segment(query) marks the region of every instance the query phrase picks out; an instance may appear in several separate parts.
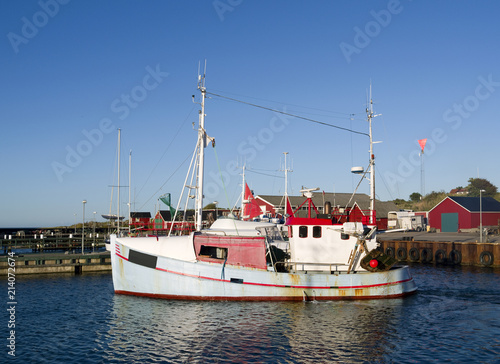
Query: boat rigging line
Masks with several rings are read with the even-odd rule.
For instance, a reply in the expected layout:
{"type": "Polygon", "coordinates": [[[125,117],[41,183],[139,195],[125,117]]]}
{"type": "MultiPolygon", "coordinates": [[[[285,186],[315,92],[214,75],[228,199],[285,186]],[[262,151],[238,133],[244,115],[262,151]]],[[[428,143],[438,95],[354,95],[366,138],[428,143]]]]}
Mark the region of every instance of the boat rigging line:
{"type": "Polygon", "coordinates": [[[266,173],[260,172],[255,171],[257,170],[247,169],[247,171],[253,173],[257,174],[271,177],[275,178],[279,178],[284,179],[284,176],[279,176],[266,173]]]}
{"type": "Polygon", "coordinates": [[[206,95],[207,94],[240,103],[270,111],[293,117],[304,120],[322,125],[327,126],[346,131],[357,134],[368,136],[371,136],[367,133],[357,131],[347,128],[312,119],[289,113],[268,107],[263,106],[229,97],[214,93],[206,91],[206,95]]]}
{"type": "MultiPolygon", "coordinates": [[[[335,111],[316,108],[312,107],[308,107],[301,105],[289,103],[289,102],[285,103],[278,101],[271,100],[262,98],[253,97],[251,96],[238,94],[215,89],[211,88],[216,92],[221,92],[230,95],[246,98],[278,104],[289,106],[299,107],[299,108],[312,110],[324,112],[331,114],[337,114],[340,116],[329,115],[328,117],[343,119],[349,118],[354,119],[355,114],[335,111]]],[[[307,113],[305,114],[318,115],[324,116],[326,115],[311,113],[307,113]]]]}

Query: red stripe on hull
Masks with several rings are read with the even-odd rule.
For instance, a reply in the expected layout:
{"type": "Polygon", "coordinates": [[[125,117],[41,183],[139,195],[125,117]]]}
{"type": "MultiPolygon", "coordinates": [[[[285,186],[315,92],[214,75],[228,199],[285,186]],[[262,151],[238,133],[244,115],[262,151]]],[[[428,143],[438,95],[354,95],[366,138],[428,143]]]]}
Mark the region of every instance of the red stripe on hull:
{"type": "Polygon", "coordinates": [[[156,294],[142,293],[119,290],[115,290],[115,294],[131,295],[136,296],[163,299],[188,300],[207,301],[315,301],[351,300],[385,299],[401,298],[415,293],[416,291],[407,292],[399,294],[389,295],[363,296],[332,296],[316,297],[313,299],[306,299],[302,296],[256,296],[246,297],[242,296],[238,297],[191,296],[185,295],[172,295],[156,294]]]}
{"type": "Polygon", "coordinates": [[[117,256],[127,261],[128,261],[128,259],[121,255],[117,253],[116,254],[117,256]]]}

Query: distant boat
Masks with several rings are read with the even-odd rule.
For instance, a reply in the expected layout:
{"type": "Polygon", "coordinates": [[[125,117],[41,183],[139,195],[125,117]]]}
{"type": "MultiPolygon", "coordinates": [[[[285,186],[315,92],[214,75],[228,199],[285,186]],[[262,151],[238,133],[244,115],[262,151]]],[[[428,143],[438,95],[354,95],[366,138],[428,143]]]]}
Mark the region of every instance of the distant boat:
{"type": "Polygon", "coordinates": [[[418,290],[407,266],[397,266],[395,259],[378,250],[375,237],[376,227],[374,204],[375,199],[374,180],[374,157],[372,151],[371,124],[372,111],[367,109],[370,132],[371,209],[369,218],[362,222],[347,222],[311,215],[315,207],[310,203],[313,189],[303,190],[308,206],[308,218],[292,216],[287,220],[290,241],[284,241],[275,223],[218,218],[209,229],[202,229],[203,186],[204,170],[204,149],[210,140],[214,145],[214,140],[205,133],[205,101],[206,91],[204,77],[198,76],[198,88],[201,93],[198,138],[190,168],[184,188],[196,191],[195,202],[196,231],[184,236],[122,237],[111,235],[110,245],[114,293],[169,299],[262,301],[267,300],[317,300],[386,298],[401,297],[418,290]],[[191,184],[186,184],[192,171],[191,184]]]}
{"type": "MultiPolygon", "coordinates": [[[[106,215],[101,215],[104,219],[111,220],[117,220],[118,218],[119,217],[115,214],[108,215],[110,214],[106,215]]],[[[124,216],[120,216],[119,219],[122,220],[124,219],[124,216]]]]}

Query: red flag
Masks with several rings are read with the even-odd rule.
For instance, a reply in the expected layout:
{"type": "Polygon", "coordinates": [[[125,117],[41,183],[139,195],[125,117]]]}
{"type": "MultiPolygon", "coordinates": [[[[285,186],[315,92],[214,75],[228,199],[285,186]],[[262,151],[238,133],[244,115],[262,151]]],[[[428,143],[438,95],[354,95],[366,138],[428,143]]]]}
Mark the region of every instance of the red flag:
{"type": "Polygon", "coordinates": [[[427,140],[427,138],[425,139],[418,140],[418,142],[421,148],[423,154],[424,151],[424,148],[426,144],[427,140]]]}
{"type": "Polygon", "coordinates": [[[259,205],[258,204],[255,200],[253,195],[247,184],[245,184],[245,194],[244,199],[246,200],[242,203],[244,204],[243,211],[243,219],[246,220],[250,220],[254,218],[254,217],[258,217],[261,213],[262,212],[259,205]]]}

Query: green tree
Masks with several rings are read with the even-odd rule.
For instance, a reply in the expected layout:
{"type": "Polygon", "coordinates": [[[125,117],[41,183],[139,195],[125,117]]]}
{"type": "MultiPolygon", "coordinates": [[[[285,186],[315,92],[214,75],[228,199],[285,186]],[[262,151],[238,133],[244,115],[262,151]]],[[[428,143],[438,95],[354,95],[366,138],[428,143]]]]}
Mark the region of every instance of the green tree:
{"type": "Polygon", "coordinates": [[[469,178],[469,184],[467,187],[468,192],[468,196],[475,197],[480,197],[480,190],[483,190],[482,196],[491,196],[491,197],[495,196],[498,191],[498,188],[492,184],[492,183],[485,179],[479,178],[469,178]]]}
{"type": "Polygon", "coordinates": [[[422,195],[420,194],[421,193],[415,192],[410,195],[410,200],[414,202],[417,202],[421,200],[422,199],[422,195]]]}

